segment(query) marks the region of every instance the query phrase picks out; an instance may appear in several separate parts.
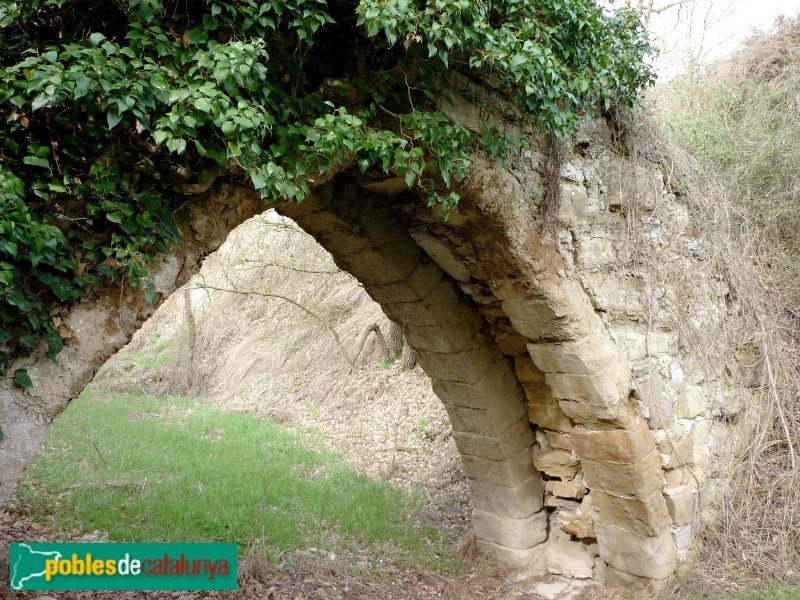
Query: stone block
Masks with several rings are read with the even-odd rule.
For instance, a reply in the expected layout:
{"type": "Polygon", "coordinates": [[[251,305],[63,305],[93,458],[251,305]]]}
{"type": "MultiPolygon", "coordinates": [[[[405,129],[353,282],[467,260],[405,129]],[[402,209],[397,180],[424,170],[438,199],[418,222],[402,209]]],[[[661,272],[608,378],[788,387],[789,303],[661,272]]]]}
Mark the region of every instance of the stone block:
{"type": "Polygon", "coordinates": [[[448,279],[443,279],[434,285],[432,290],[420,301],[391,304],[387,303],[382,305],[383,310],[390,319],[405,325],[417,325],[434,326],[444,328],[449,327],[470,328],[477,331],[483,324],[483,319],[466,301],[462,292],[448,279]]]}
{"type": "Polygon", "coordinates": [[[548,571],[553,574],[582,579],[592,578],[594,569],[594,560],[584,545],[579,542],[559,541],[554,541],[547,544],[546,552],[548,571]]]}
{"type": "Polygon", "coordinates": [[[447,244],[439,237],[433,235],[428,231],[422,228],[414,229],[409,232],[414,241],[424,250],[426,254],[454,279],[465,282],[469,281],[470,277],[470,270],[464,259],[455,252],[452,247],[447,244]]]}
{"type": "Polygon", "coordinates": [[[544,373],[538,369],[529,355],[523,355],[515,357],[514,362],[515,372],[518,380],[522,383],[544,384],[545,380],[544,373]]]}
{"type": "Polygon", "coordinates": [[[592,516],[583,510],[583,507],[576,510],[559,510],[557,513],[557,523],[559,528],[570,535],[582,539],[595,539],[596,537],[594,522],[592,516]]]}
{"type": "Polygon", "coordinates": [[[666,395],[662,377],[658,372],[651,372],[649,377],[636,385],[637,392],[644,405],[649,409],[650,413],[648,424],[651,429],[665,429],[671,426],[675,421],[674,409],[671,398],[666,395]]]}
{"type": "Polygon", "coordinates": [[[649,456],[639,462],[628,464],[621,464],[585,459],[581,460],[584,476],[584,484],[592,491],[601,491],[613,496],[646,497],[661,489],[663,481],[663,473],[659,454],[654,450],[649,456]]]}
{"type": "Polygon", "coordinates": [[[540,511],[523,518],[514,518],[474,509],[472,517],[473,526],[476,537],[481,540],[491,542],[510,548],[522,550],[534,547],[547,539],[547,516],[546,511],[540,511]]]}
{"type": "Polygon", "coordinates": [[[554,449],[571,450],[572,448],[570,435],[544,429],[538,431],[544,438],[549,446],[554,449]]]}
{"type": "Polygon", "coordinates": [[[513,332],[497,332],[496,322],[491,327],[492,334],[494,335],[498,349],[504,354],[510,357],[515,357],[527,354],[527,338],[513,332]]]}
{"type": "Polygon", "coordinates": [[[381,248],[377,249],[371,248],[364,251],[343,256],[337,256],[337,265],[356,276],[358,280],[366,286],[390,284],[405,280],[409,277],[421,261],[422,253],[410,252],[391,252],[387,249],[381,248]]]}
{"type": "Polygon", "coordinates": [[[670,577],[674,572],[678,564],[676,549],[671,532],[665,532],[657,536],[643,537],[613,526],[604,526],[596,525],[597,541],[601,558],[611,567],[619,571],[639,577],[660,580],[670,577]]]}
{"type": "Polygon", "coordinates": [[[416,302],[424,299],[438,286],[444,275],[442,271],[437,265],[430,261],[423,260],[412,273],[409,277],[402,281],[395,283],[380,285],[369,285],[365,287],[370,296],[377,302],[381,304],[406,303],[416,302]]]}
{"type": "Polygon", "coordinates": [[[515,329],[524,336],[532,340],[549,339],[577,339],[590,333],[599,323],[599,319],[590,307],[553,306],[546,300],[537,298],[531,299],[515,298],[502,301],[503,310],[510,319],[515,329]]]}
{"type": "Polygon", "coordinates": [[[637,592],[633,597],[646,598],[652,598],[652,594],[658,592],[667,588],[671,581],[671,577],[656,580],[651,578],[636,576],[619,570],[609,565],[606,565],[605,572],[605,585],[609,588],[618,588],[628,593],[632,591],[637,592]]]}
{"type": "Polygon", "coordinates": [[[695,533],[692,523],[675,528],[673,532],[673,538],[677,551],[679,563],[687,560],[689,556],[689,553],[694,542],[695,533]]]}
{"type": "Polygon", "coordinates": [[[676,468],[672,469],[664,470],[665,486],[665,493],[669,494],[682,488],[689,480],[687,476],[687,472],[685,468],[676,468]]]}
{"type": "Polygon", "coordinates": [[[526,416],[506,429],[495,434],[484,435],[454,430],[454,440],[460,453],[477,456],[481,456],[495,460],[501,460],[517,454],[525,448],[530,448],[534,442],[534,436],[526,416]]]}
{"type": "Polygon", "coordinates": [[[678,355],[678,337],[676,333],[649,332],[647,336],[647,351],[650,356],[667,355],[678,355]]]}
{"type": "Polygon", "coordinates": [[[572,430],[570,437],[573,449],[579,456],[595,460],[629,464],[640,461],[652,453],[655,446],[655,437],[641,418],[631,428],[606,430],[592,429],[579,425],[572,430]]]}
{"type": "Polygon", "coordinates": [[[582,477],[579,472],[574,478],[563,481],[559,480],[548,480],[545,484],[545,491],[549,494],[562,498],[579,499],[583,498],[585,494],[585,489],[582,482],[582,477]]]}
{"type": "Polygon", "coordinates": [[[564,432],[570,432],[574,424],[564,413],[561,409],[558,404],[550,404],[528,403],[528,415],[530,422],[542,427],[553,430],[564,432]]]}
{"type": "Polygon", "coordinates": [[[573,401],[583,404],[588,404],[603,409],[612,409],[622,403],[627,401],[630,389],[630,374],[625,366],[615,362],[604,372],[591,375],[579,375],[563,373],[546,373],[546,381],[554,397],[559,400],[573,401]]]}
{"type": "Polygon", "coordinates": [[[540,384],[526,383],[522,385],[527,399],[530,403],[539,403],[556,404],[557,400],[552,395],[548,386],[544,383],[540,384]]]}
{"type": "Polygon", "coordinates": [[[693,419],[699,416],[708,415],[709,403],[703,389],[699,386],[690,384],[685,386],[684,393],[678,399],[676,410],[676,415],[678,419],[693,419]]]}
{"type": "MultiPolygon", "coordinates": [[[[474,384],[481,380],[497,362],[504,360],[494,346],[487,343],[481,343],[454,354],[449,354],[421,351],[417,352],[418,362],[431,378],[446,381],[455,381],[470,384],[474,384]]],[[[485,339],[483,332],[477,334],[480,338],[485,339]]]]}
{"type": "Polygon", "coordinates": [[[573,453],[560,450],[545,450],[535,450],[532,454],[534,466],[540,471],[551,477],[558,477],[564,479],[568,479],[574,477],[580,467],[580,463],[577,457],[573,453]]]}
{"type": "Polygon", "coordinates": [[[579,375],[588,375],[601,374],[608,369],[609,365],[616,360],[616,351],[610,339],[602,331],[597,331],[573,341],[550,343],[534,343],[528,344],[528,351],[538,369],[545,373],[565,373],[579,375]]]}
{"type": "Polygon", "coordinates": [[[601,428],[626,429],[633,427],[640,418],[638,411],[630,400],[623,402],[618,405],[605,408],[569,401],[562,400],[558,403],[564,413],[576,422],[601,428]]]}
{"type": "Polygon", "coordinates": [[[474,408],[455,405],[445,404],[454,432],[470,433],[485,436],[493,436],[506,431],[514,425],[526,418],[525,405],[517,389],[512,389],[499,401],[484,408],[474,408]]]}
{"type": "Polygon", "coordinates": [[[673,523],[677,526],[689,525],[694,521],[696,505],[695,502],[696,496],[688,487],[684,487],[682,490],[674,494],[665,496],[666,504],[668,511],[673,523]]]}
{"type": "Polygon", "coordinates": [[[574,225],[584,222],[588,216],[589,212],[589,204],[587,191],[584,186],[571,183],[563,183],[561,186],[561,201],[558,207],[558,220],[563,223],[574,225]]]}
{"type": "Polygon", "coordinates": [[[611,525],[642,536],[651,536],[658,535],[670,529],[672,523],[663,494],[658,490],[640,498],[624,498],[610,495],[597,491],[591,493],[594,520],[596,524],[606,526],[611,525]]]}
{"type": "Polygon", "coordinates": [[[520,550],[511,548],[498,544],[478,539],[477,546],[480,551],[504,564],[524,569],[532,575],[544,575],[546,572],[546,565],[545,546],[541,544],[528,549],[520,550]]]}
{"type": "Polygon", "coordinates": [[[474,408],[487,408],[498,402],[503,398],[511,398],[510,392],[517,389],[518,385],[511,368],[506,360],[498,360],[476,383],[467,383],[451,381],[445,381],[432,376],[432,388],[442,402],[448,405],[464,406],[474,408]]]}
{"type": "Polygon", "coordinates": [[[660,440],[657,446],[659,452],[662,456],[662,463],[665,468],[676,468],[693,463],[694,447],[694,443],[695,439],[692,430],[687,431],[679,425],[675,425],[668,431],[663,440],[660,440]]]}
{"type": "Polygon", "coordinates": [[[573,511],[578,510],[581,505],[577,500],[567,499],[549,495],[545,495],[544,502],[545,507],[550,508],[573,511]]]}
{"type": "Polygon", "coordinates": [[[593,271],[600,270],[611,265],[617,265],[617,247],[620,245],[618,239],[611,233],[595,231],[591,231],[586,233],[578,238],[577,251],[576,256],[578,268],[584,271],[593,271]]]}
{"type": "Polygon", "coordinates": [[[478,509],[485,512],[491,512],[501,516],[506,516],[519,519],[527,517],[543,508],[543,482],[540,473],[535,473],[521,483],[513,487],[500,486],[472,479],[467,479],[472,495],[473,505],[478,509]]]}
{"type": "Polygon", "coordinates": [[[490,459],[485,457],[468,455],[465,454],[461,456],[464,471],[467,477],[481,482],[507,487],[515,487],[537,473],[534,467],[529,448],[525,449],[515,455],[500,461],[490,459]]]}
{"type": "Polygon", "coordinates": [[[481,337],[475,335],[479,332],[476,326],[454,327],[444,327],[417,325],[405,325],[404,332],[406,341],[413,350],[449,354],[455,354],[482,342],[481,337]]]}

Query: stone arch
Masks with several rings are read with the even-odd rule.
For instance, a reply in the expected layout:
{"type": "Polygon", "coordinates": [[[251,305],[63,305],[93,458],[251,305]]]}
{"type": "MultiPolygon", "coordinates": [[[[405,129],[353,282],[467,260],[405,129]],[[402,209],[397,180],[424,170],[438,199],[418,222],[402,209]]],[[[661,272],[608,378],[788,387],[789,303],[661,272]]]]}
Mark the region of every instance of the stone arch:
{"type": "MultiPolygon", "coordinates": [[[[566,275],[566,265],[537,224],[522,244],[511,238],[505,215],[494,213],[483,186],[505,193],[501,171],[488,170],[489,181],[475,176],[457,217],[446,223],[421,206],[418,197],[407,192],[380,193],[390,185],[359,184],[357,174],[341,175],[300,204],[284,204],[276,209],[297,222],[332,254],[339,267],[353,274],[403,332],[447,411],[473,497],[473,525],[479,547],[508,563],[543,570],[547,563],[548,513],[544,506],[545,484],[541,473],[556,474],[576,467],[571,451],[579,455],[583,479],[595,500],[592,515],[594,530],[585,535],[596,538],[600,557],[610,567],[612,584],[667,579],[677,566],[677,555],[671,532],[672,523],[662,491],[662,467],[654,436],[633,405],[631,367],[621,355],[583,289],[566,275]],[[537,445],[533,430],[563,435],[569,449],[546,450],[537,445]]],[[[592,552],[575,542],[571,550],[583,565],[580,576],[589,576],[594,568],[592,552]]],[[[504,181],[514,195],[522,197],[512,180],[504,181]]],[[[564,540],[550,552],[563,551],[570,543],[564,540]]]]}
{"type": "MultiPolygon", "coordinates": [[[[517,114],[500,103],[498,122],[506,131],[532,139],[530,147],[513,154],[506,169],[477,158],[457,211],[446,221],[406,188],[402,180],[346,169],[317,187],[301,204],[285,203],[275,207],[316,238],[402,328],[449,415],[475,505],[473,523],[479,546],[504,561],[529,568],[604,579],[611,585],[650,586],[666,581],[689,550],[697,519],[697,486],[688,482],[687,465],[701,484],[714,442],[693,439],[694,430],[709,432],[712,387],[725,388],[721,381],[688,376],[692,351],[679,348],[673,323],[655,316],[645,300],[656,284],[623,254],[628,227],[633,220],[646,232],[648,261],[664,256],[678,264],[671,280],[662,284],[661,304],[677,312],[678,298],[694,308],[700,295],[679,286],[681,266],[700,264],[699,241],[686,232],[687,210],[665,186],[656,170],[643,168],[614,151],[610,133],[603,123],[586,126],[566,162],[559,181],[562,199],[555,226],[543,227],[541,215],[547,159],[545,145],[517,114]]],[[[34,356],[13,366],[28,368],[37,387],[24,393],[3,382],[0,422],[6,438],[0,450],[0,499],[10,494],[24,468],[38,449],[50,422],[110,355],[122,346],[152,310],[140,296],[115,287],[83,300],[64,315],[65,332],[71,339],[55,364],[34,356]]],[[[241,184],[221,183],[176,216],[185,241],[158,266],[157,289],[165,296],[187,280],[204,255],[216,248],[234,227],[263,208],[253,192],[241,184]]],[[[724,286],[714,272],[695,283],[707,291],[706,325],[725,316],[724,286]]],[[[480,131],[479,113],[455,97],[456,119],[480,131]]]]}

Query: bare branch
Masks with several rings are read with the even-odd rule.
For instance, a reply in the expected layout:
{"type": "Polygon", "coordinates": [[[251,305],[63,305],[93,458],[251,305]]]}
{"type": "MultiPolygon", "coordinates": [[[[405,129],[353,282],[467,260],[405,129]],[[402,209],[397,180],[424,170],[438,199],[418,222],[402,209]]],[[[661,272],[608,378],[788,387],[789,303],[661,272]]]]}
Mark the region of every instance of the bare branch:
{"type": "Polygon", "coordinates": [[[333,270],[326,270],[305,268],[293,265],[274,262],[251,259],[244,259],[244,262],[266,266],[270,266],[288,269],[303,273],[315,274],[334,275],[341,273],[341,271],[337,269],[333,270]]]}
{"type": "Polygon", "coordinates": [[[362,333],[356,345],[356,352],[354,356],[354,361],[357,360],[370,333],[374,332],[378,341],[378,345],[383,356],[383,360],[387,361],[390,359],[389,352],[386,341],[377,323],[371,323],[362,333]]]}
{"type": "Polygon", "coordinates": [[[206,284],[195,286],[198,288],[215,291],[225,292],[243,295],[252,295],[282,300],[298,308],[319,322],[323,327],[329,331],[335,340],[345,358],[352,369],[354,367],[355,361],[348,353],[341,339],[330,324],[318,314],[302,304],[286,296],[279,294],[249,290],[240,290],[229,288],[222,288],[206,284]]]}

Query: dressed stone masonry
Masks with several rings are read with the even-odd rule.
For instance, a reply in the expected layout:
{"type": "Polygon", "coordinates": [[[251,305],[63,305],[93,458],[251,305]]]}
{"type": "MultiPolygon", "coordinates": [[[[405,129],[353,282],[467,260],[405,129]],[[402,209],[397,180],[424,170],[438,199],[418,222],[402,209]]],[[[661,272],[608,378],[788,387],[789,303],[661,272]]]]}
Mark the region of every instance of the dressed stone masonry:
{"type": "MultiPolygon", "coordinates": [[[[401,328],[447,410],[474,502],[473,527],[480,548],[501,560],[531,570],[604,581],[610,586],[655,588],[664,583],[687,556],[702,513],[697,499],[715,480],[713,457],[749,396],[726,379],[736,357],[703,362],[694,333],[714,331],[729,314],[726,285],[707,257],[711,254],[691,226],[688,211],[654,166],[638,163],[617,150],[606,122],[585,124],[557,175],[562,198],[554,222],[544,227],[542,212],[546,184],[547,144],[523,114],[491,92],[462,81],[452,104],[442,106],[455,120],[481,133],[488,124],[531,142],[512,154],[506,169],[477,157],[456,211],[447,220],[427,207],[399,178],[347,168],[319,186],[300,204],[287,203],[275,207],[317,239],[401,328]]],[[[0,497],[7,497],[41,443],[47,425],[100,364],[127,340],[151,309],[128,295],[119,304],[119,290],[77,304],[67,320],[72,336],[56,367],[37,357],[22,361],[37,383],[32,392],[21,392],[4,383],[0,421],[7,438],[0,452],[0,497]]],[[[220,236],[258,209],[243,183],[216,185],[181,222],[187,240],[161,268],[165,294],[183,281],[205,253],[220,244],[220,236]]]]}

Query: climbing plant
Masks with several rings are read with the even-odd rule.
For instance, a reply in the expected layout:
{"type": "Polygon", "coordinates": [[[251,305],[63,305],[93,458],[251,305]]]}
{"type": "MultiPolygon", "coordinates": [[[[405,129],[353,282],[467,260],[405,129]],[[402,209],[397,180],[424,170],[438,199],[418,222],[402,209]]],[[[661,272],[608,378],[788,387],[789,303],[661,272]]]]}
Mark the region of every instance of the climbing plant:
{"type": "MultiPolygon", "coordinates": [[[[432,204],[449,211],[459,199],[452,186],[467,175],[472,154],[482,151],[502,161],[510,141],[496,131],[472,132],[452,121],[441,111],[451,72],[489,81],[515,99],[551,136],[568,138],[582,119],[599,115],[612,105],[633,106],[641,89],[654,81],[646,60],[652,48],[636,17],[628,11],[607,12],[590,0],[280,0],[2,0],[0,8],[0,208],[0,365],[42,343],[52,358],[61,350],[58,309],[79,299],[87,289],[123,277],[153,296],[148,273],[155,253],[164,253],[179,238],[171,214],[188,194],[201,192],[220,174],[246,178],[265,200],[302,200],[321,175],[352,165],[399,175],[432,204]]],[[[18,372],[17,385],[30,384],[18,372]]]]}

